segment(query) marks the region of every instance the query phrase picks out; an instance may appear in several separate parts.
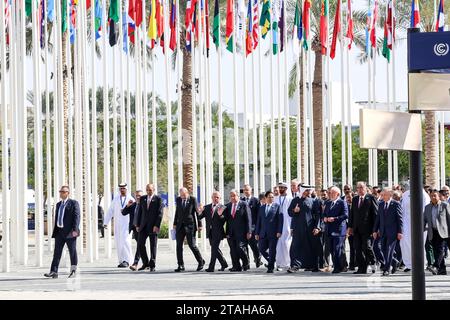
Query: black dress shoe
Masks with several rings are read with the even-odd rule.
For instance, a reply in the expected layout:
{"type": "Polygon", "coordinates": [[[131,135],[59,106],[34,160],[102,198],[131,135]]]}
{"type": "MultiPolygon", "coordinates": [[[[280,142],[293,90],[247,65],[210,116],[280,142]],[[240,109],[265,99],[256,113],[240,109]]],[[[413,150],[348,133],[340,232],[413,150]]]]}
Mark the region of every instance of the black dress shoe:
{"type": "Polygon", "coordinates": [[[228,265],[224,266],[223,266],[218,270],[221,271],[225,271],[228,267],[228,265]]]}
{"type": "Polygon", "coordinates": [[[124,261],[118,265],[118,268],[128,268],[129,266],[128,262],[124,261]]]}
{"type": "Polygon", "coordinates": [[[50,271],[52,272],[46,273],[44,275],[45,277],[52,278],[58,278],[58,274],[56,272],[50,271]]]}
{"type": "Polygon", "coordinates": [[[214,272],[214,269],[207,268],[206,270],[205,268],[205,272],[214,272]]]}
{"type": "Polygon", "coordinates": [[[76,276],[76,270],[72,270],[69,275],[68,278],[75,278],[76,276]]]}
{"type": "Polygon", "coordinates": [[[248,265],[244,266],[243,267],[243,271],[246,271],[250,269],[250,266],[248,265]]]}
{"type": "Polygon", "coordinates": [[[334,269],[332,272],[334,274],[341,273],[341,271],[339,270],[334,269]]]}
{"type": "Polygon", "coordinates": [[[358,270],[358,271],[353,272],[353,274],[367,274],[367,270],[366,272],[358,270]]]}
{"type": "Polygon", "coordinates": [[[392,268],[391,273],[391,274],[395,274],[397,270],[397,268],[392,268]]]}
{"type": "Polygon", "coordinates": [[[138,270],[138,271],[142,271],[148,268],[148,266],[146,265],[142,265],[138,270]]]}
{"type": "Polygon", "coordinates": [[[389,276],[389,272],[387,271],[383,271],[382,275],[385,276],[389,276]]]}
{"type": "Polygon", "coordinates": [[[231,272],[240,272],[243,270],[240,268],[232,268],[228,270],[231,272]]]}
{"type": "Polygon", "coordinates": [[[269,269],[268,268],[267,273],[274,273],[274,270],[273,269],[269,269]]]}
{"type": "Polygon", "coordinates": [[[256,268],[258,268],[264,264],[260,261],[262,260],[258,260],[255,262],[256,268]]]}
{"type": "Polygon", "coordinates": [[[196,271],[201,271],[203,268],[205,264],[205,260],[202,259],[202,262],[199,263],[196,271]]]}
{"type": "Polygon", "coordinates": [[[445,270],[442,270],[438,271],[437,275],[447,275],[447,271],[445,270]]]}
{"type": "Polygon", "coordinates": [[[173,271],[177,272],[181,272],[186,270],[185,269],[184,266],[178,266],[178,268],[173,271]]]}
{"type": "Polygon", "coordinates": [[[410,272],[412,270],[410,268],[406,268],[402,271],[406,272],[410,272]]]}
{"type": "Polygon", "coordinates": [[[312,269],[310,268],[305,268],[304,271],[312,271],[312,269]]]}
{"type": "Polygon", "coordinates": [[[150,267],[149,270],[151,272],[155,272],[155,267],[150,267]]]}
{"type": "Polygon", "coordinates": [[[319,269],[317,268],[315,268],[310,271],[314,272],[319,272],[319,269]]]}

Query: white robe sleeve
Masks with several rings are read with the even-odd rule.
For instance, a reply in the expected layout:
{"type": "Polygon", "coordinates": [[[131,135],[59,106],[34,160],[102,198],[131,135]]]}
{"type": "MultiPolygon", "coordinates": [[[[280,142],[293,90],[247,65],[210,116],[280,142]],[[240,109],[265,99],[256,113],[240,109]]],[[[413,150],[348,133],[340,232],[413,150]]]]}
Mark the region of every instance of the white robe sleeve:
{"type": "Polygon", "coordinates": [[[114,198],[110,205],[110,206],[106,214],[104,221],[104,225],[108,225],[112,218],[114,214],[115,198],[114,198]]]}

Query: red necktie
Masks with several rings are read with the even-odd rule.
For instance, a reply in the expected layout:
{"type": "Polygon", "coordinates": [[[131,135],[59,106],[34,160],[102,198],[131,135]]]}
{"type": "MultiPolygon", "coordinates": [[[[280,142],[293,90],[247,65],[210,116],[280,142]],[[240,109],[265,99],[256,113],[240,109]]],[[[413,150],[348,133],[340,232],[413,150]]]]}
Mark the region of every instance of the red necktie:
{"type": "Polygon", "coordinates": [[[232,214],[232,218],[234,219],[236,214],[236,206],[237,205],[233,204],[232,214]]]}
{"type": "Polygon", "coordinates": [[[211,213],[211,217],[215,216],[214,215],[214,212],[215,206],[212,206],[211,213]]]}

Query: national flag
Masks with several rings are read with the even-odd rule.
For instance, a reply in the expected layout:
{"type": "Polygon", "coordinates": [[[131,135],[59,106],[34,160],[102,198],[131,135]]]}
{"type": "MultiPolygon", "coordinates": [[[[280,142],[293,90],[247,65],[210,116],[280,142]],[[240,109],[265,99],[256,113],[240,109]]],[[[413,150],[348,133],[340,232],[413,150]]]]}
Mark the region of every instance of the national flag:
{"type": "Polygon", "coordinates": [[[302,38],[302,30],[303,32],[301,20],[302,20],[301,14],[301,10],[299,9],[299,5],[297,0],[296,2],[293,31],[292,37],[293,49],[294,54],[298,57],[299,55],[299,48],[300,42],[302,38]]]}
{"type": "Polygon", "coordinates": [[[128,18],[127,27],[127,33],[130,39],[130,43],[135,43],[136,20],[136,0],[129,0],[128,3],[128,7],[127,20],[128,18]]]}
{"type": "Polygon", "coordinates": [[[444,0],[440,0],[436,23],[436,32],[443,32],[444,30],[445,23],[444,6],[444,0]]]}
{"type": "Polygon", "coordinates": [[[101,5],[101,0],[95,0],[95,23],[96,37],[96,41],[101,36],[100,32],[102,24],[103,24],[103,11],[101,5]]]}
{"type": "MultiPolygon", "coordinates": [[[[157,38],[159,39],[159,43],[162,48],[162,49],[164,53],[164,20],[163,7],[160,0],[156,0],[156,14],[157,34],[157,38]]],[[[153,42],[152,47],[152,49],[154,44],[153,42]]]]}
{"type": "Polygon", "coordinates": [[[128,27],[130,20],[128,15],[127,12],[123,12],[122,15],[123,19],[122,20],[122,25],[123,43],[123,49],[126,54],[128,54],[128,27]]]}
{"type": "Polygon", "coordinates": [[[252,36],[253,31],[253,27],[252,8],[252,1],[250,0],[248,3],[247,18],[247,22],[246,41],[246,55],[249,55],[253,50],[253,34],[252,36]]]}
{"type": "Polygon", "coordinates": [[[370,34],[372,19],[372,15],[371,0],[369,0],[368,3],[368,8],[366,24],[365,32],[366,48],[366,53],[368,57],[371,53],[370,40],[370,34]]]}
{"type": "Polygon", "coordinates": [[[219,48],[220,42],[220,20],[219,5],[219,1],[217,0],[215,0],[214,14],[213,25],[213,43],[215,44],[216,48],[219,48]]]}
{"type": "Polygon", "coordinates": [[[177,20],[176,11],[176,4],[175,0],[171,0],[170,15],[170,23],[169,21],[170,29],[170,37],[169,48],[173,51],[174,51],[176,47],[177,31],[176,24],[177,20]]]}
{"type": "Polygon", "coordinates": [[[278,29],[278,25],[280,17],[280,1],[282,0],[274,0],[273,8],[272,13],[272,30],[273,54],[276,55],[278,51],[278,45],[279,41],[278,36],[279,34],[278,29]]]}
{"type": "Polygon", "coordinates": [[[417,0],[412,0],[411,11],[411,18],[410,27],[413,28],[418,28],[420,23],[420,16],[419,1],[417,0]]]}
{"type": "Polygon", "coordinates": [[[310,16],[311,0],[305,0],[304,3],[302,22],[303,22],[303,36],[304,40],[303,42],[303,46],[307,51],[309,46],[308,42],[310,30],[310,16]]]}
{"type": "Polygon", "coordinates": [[[237,10],[238,8],[237,17],[237,23],[238,27],[236,37],[236,43],[237,47],[241,47],[244,52],[246,33],[245,35],[246,25],[246,15],[245,4],[245,0],[237,0],[237,10]]]}
{"type": "MultiPolygon", "coordinates": [[[[5,2],[5,18],[4,25],[5,23],[6,40],[6,44],[9,45],[9,24],[10,16],[11,4],[11,0],[3,0],[5,2]]],[[[3,1],[1,0],[0,1],[3,1]]]]}
{"type": "Polygon", "coordinates": [[[195,6],[196,0],[188,0],[186,3],[185,23],[186,29],[186,47],[187,51],[191,51],[192,38],[193,24],[193,14],[195,11],[195,6]]]}
{"type": "Polygon", "coordinates": [[[111,0],[109,10],[109,40],[110,46],[114,46],[118,42],[120,25],[118,25],[120,12],[119,11],[119,0],[111,0]]]}
{"type": "Polygon", "coordinates": [[[61,16],[62,14],[61,21],[62,19],[61,23],[62,33],[65,33],[68,27],[67,22],[67,0],[62,0],[61,3],[61,16]]]}
{"type": "Polygon", "coordinates": [[[206,47],[207,57],[209,57],[210,41],[210,32],[209,13],[209,0],[205,0],[205,14],[206,32],[206,47]]]}
{"type": "Polygon", "coordinates": [[[25,6],[26,16],[29,17],[31,16],[32,12],[32,3],[31,1],[33,0],[25,0],[25,6]]]}
{"type": "Polygon", "coordinates": [[[226,38],[225,36],[226,45],[227,49],[231,52],[233,52],[233,46],[234,26],[234,0],[227,0],[226,17],[226,38]]]}
{"type": "Polygon", "coordinates": [[[393,2],[393,0],[389,0],[387,11],[387,19],[386,23],[387,27],[387,44],[389,49],[392,49],[393,43],[395,39],[395,26],[396,22],[395,13],[395,8],[393,2]]]}
{"type": "Polygon", "coordinates": [[[252,35],[253,39],[252,40],[253,44],[253,48],[254,50],[257,46],[259,41],[258,31],[259,27],[258,7],[258,0],[250,0],[248,1],[253,1],[253,9],[252,18],[253,22],[252,31],[253,31],[252,35]]]}
{"type": "Polygon", "coordinates": [[[348,0],[347,3],[347,30],[346,37],[348,40],[348,49],[351,49],[352,44],[354,36],[353,31],[353,14],[351,4],[352,4],[352,0],[348,0]]]}
{"type": "Polygon", "coordinates": [[[261,35],[264,40],[267,34],[270,29],[271,13],[270,0],[263,0],[263,4],[260,21],[261,31],[261,35]]]}
{"type": "Polygon", "coordinates": [[[280,36],[280,51],[281,53],[284,49],[284,43],[285,25],[284,4],[285,0],[282,0],[281,11],[279,24],[280,36]]]}
{"type": "Polygon", "coordinates": [[[55,15],[55,5],[54,0],[47,0],[47,18],[50,22],[54,21],[55,15]]]}
{"type": "Polygon", "coordinates": [[[150,40],[151,44],[152,49],[153,47],[153,43],[156,41],[157,37],[157,31],[156,12],[156,0],[151,0],[150,14],[149,18],[148,31],[148,36],[150,40]]]}
{"type": "Polygon", "coordinates": [[[388,40],[389,34],[387,20],[384,25],[384,36],[383,45],[382,54],[390,63],[390,50],[388,46],[388,40]]]}
{"type": "Polygon", "coordinates": [[[330,53],[330,58],[333,59],[335,58],[337,40],[339,33],[340,35],[341,29],[341,16],[340,18],[341,12],[341,0],[338,0],[336,8],[335,18],[334,25],[332,41],[330,53]]]}
{"type": "Polygon", "coordinates": [[[320,27],[320,31],[321,51],[322,55],[326,55],[328,46],[328,13],[329,5],[328,0],[322,0],[321,3],[320,27]]]}
{"type": "Polygon", "coordinates": [[[371,24],[371,29],[370,36],[371,46],[374,48],[376,48],[377,44],[376,33],[376,29],[378,17],[378,0],[375,0],[374,3],[373,17],[373,21],[371,24]]]}
{"type": "Polygon", "coordinates": [[[77,8],[77,1],[73,0],[70,0],[70,8],[69,6],[70,12],[70,17],[69,21],[70,21],[69,29],[70,39],[70,43],[73,44],[75,43],[76,32],[76,28],[77,8]]]}
{"type": "Polygon", "coordinates": [[[45,29],[45,12],[46,14],[45,1],[43,0],[41,0],[39,6],[39,16],[40,36],[40,47],[43,48],[45,47],[45,42],[46,44],[45,38],[46,36],[44,31],[45,29]]]}

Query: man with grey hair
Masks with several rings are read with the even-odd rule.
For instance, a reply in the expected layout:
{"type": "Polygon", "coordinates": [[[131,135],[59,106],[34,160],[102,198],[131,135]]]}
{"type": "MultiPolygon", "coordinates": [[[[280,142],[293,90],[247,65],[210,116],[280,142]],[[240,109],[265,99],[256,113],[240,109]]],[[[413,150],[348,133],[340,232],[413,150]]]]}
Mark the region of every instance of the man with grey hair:
{"type": "Polygon", "coordinates": [[[246,271],[250,268],[248,253],[248,241],[252,235],[251,231],[252,221],[251,212],[247,203],[239,199],[239,194],[237,190],[231,190],[230,195],[230,201],[226,206],[224,213],[227,219],[226,232],[232,260],[232,267],[229,271],[233,272],[246,271]]]}
{"type": "Polygon", "coordinates": [[[346,201],[340,198],[340,190],[337,186],[332,186],[329,191],[330,201],[326,204],[323,216],[324,216],[323,220],[326,226],[326,231],[328,236],[329,246],[331,252],[333,263],[333,269],[332,273],[339,273],[343,271],[345,266],[343,264],[344,244],[347,230],[346,225],[346,221],[348,217],[348,207],[346,201]]]}
{"type": "Polygon", "coordinates": [[[290,189],[291,195],[293,199],[298,196],[301,197],[302,195],[299,191],[298,184],[299,186],[299,183],[297,179],[293,179],[292,181],[291,179],[291,185],[290,189]]]}
{"type": "Polygon", "coordinates": [[[244,195],[241,200],[246,202],[251,210],[252,218],[252,236],[249,240],[249,247],[253,253],[254,263],[258,269],[262,264],[261,259],[261,255],[258,246],[258,242],[255,237],[255,233],[256,225],[258,217],[259,201],[257,198],[253,196],[252,192],[252,188],[249,184],[245,184],[243,190],[244,195]]]}

